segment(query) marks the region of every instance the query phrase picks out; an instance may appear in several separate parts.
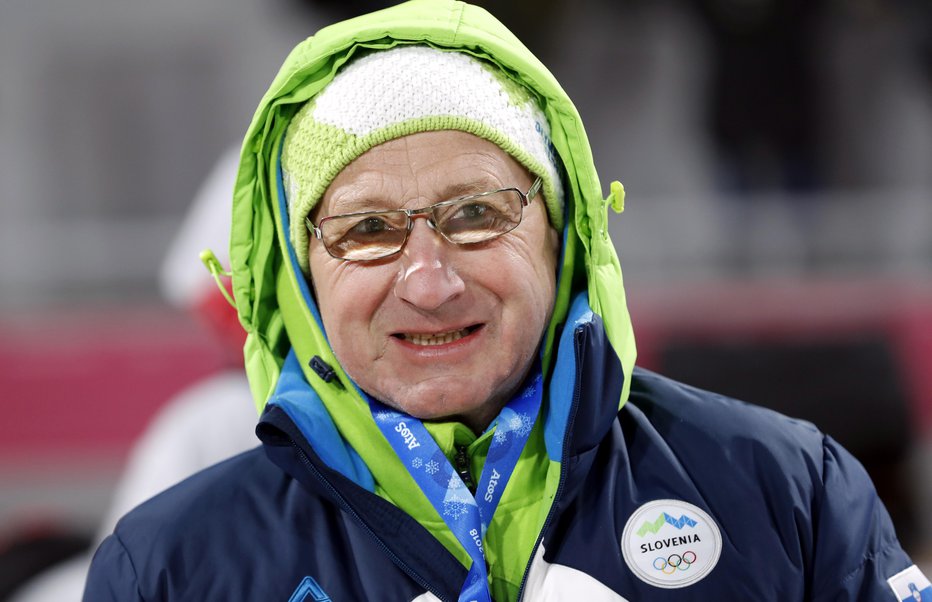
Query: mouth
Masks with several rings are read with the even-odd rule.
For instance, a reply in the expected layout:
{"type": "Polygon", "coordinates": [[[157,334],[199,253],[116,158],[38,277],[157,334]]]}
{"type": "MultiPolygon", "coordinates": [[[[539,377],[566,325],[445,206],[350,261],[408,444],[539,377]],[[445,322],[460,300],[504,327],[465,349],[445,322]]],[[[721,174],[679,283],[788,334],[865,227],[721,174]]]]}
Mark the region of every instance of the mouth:
{"type": "Polygon", "coordinates": [[[461,339],[471,334],[480,328],[482,324],[477,324],[460,329],[437,333],[397,333],[392,336],[417,346],[437,346],[452,343],[461,339]]]}

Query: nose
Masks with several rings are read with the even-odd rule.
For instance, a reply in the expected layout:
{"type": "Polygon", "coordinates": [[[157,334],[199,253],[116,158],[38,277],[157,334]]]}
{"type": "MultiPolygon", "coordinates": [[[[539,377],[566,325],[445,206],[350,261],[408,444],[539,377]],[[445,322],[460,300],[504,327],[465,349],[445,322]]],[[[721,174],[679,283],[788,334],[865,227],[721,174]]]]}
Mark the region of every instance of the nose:
{"type": "Polygon", "coordinates": [[[466,285],[454,267],[450,257],[457,250],[429,226],[426,219],[415,219],[414,223],[399,261],[400,273],[395,285],[395,295],[418,309],[435,310],[462,294],[466,285]]]}

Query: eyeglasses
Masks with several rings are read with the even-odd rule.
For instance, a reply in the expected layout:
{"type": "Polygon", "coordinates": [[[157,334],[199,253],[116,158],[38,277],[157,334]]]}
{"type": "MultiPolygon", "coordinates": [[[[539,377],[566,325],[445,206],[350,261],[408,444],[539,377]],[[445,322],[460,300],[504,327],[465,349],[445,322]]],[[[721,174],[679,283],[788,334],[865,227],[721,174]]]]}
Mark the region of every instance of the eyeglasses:
{"type": "Polygon", "coordinates": [[[522,220],[523,210],[538,193],[543,182],[539,176],[525,193],[516,188],[507,188],[440,202],[423,208],[360,212],[324,217],[316,226],[306,217],[307,227],[323,244],[328,253],[334,258],[350,261],[371,261],[385,258],[402,251],[413,225],[415,216],[426,216],[428,225],[446,240],[457,245],[469,245],[488,241],[514,230],[522,220]]]}

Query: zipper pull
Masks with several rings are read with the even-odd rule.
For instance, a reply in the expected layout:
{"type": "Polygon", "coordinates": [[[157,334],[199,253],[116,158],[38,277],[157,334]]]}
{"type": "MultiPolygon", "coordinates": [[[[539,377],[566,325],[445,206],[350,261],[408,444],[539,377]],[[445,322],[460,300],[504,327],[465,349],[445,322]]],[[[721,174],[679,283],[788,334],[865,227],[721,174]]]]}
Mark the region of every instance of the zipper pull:
{"type": "Polygon", "coordinates": [[[457,472],[463,482],[467,487],[471,493],[475,494],[476,488],[476,484],[473,479],[469,467],[469,460],[467,450],[467,446],[456,446],[456,451],[454,459],[457,472]]]}

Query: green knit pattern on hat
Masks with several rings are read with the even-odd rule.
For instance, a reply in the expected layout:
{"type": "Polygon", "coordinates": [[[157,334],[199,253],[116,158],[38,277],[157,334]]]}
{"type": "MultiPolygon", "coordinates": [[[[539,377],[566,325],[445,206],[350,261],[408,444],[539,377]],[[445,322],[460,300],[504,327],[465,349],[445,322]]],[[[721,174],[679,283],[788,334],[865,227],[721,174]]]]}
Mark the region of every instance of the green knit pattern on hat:
{"type": "Polygon", "coordinates": [[[356,63],[379,60],[378,66],[363,64],[352,76],[340,78],[351,69],[340,73],[318,96],[308,102],[296,113],[288,127],[282,153],[283,182],[289,206],[291,238],[301,270],[308,272],[308,230],[304,220],[320,200],[329,185],[348,164],[375,146],[408,135],[428,131],[456,130],[469,133],[494,143],[534,174],[542,178],[544,198],[551,224],[560,231],[563,225],[563,194],[562,185],[549,142],[549,127],[528,91],[496,69],[464,54],[443,52],[429,47],[408,46],[368,55],[356,63]],[[474,94],[485,101],[481,106],[475,106],[474,94]],[[371,79],[383,77],[384,87],[371,79]]]}

